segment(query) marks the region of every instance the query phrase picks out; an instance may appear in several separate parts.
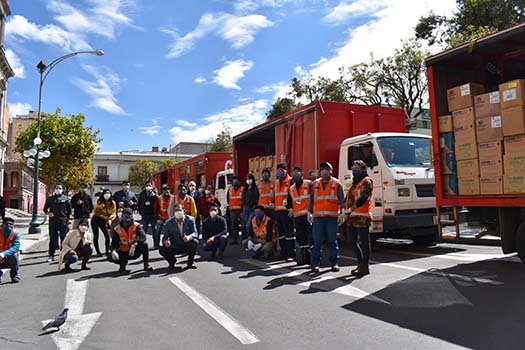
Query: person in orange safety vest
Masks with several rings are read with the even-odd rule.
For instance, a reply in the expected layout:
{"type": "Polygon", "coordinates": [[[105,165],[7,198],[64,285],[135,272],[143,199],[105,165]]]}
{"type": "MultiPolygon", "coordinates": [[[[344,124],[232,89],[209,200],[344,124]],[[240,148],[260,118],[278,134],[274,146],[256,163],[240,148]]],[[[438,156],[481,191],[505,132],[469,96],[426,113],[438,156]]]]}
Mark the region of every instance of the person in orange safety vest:
{"type": "Polygon", "coordinates": [[[311,259],[312,226],[308,220],[308,207],[310,196],[310,192],[311,180],[303,180],[303,171],[301,167],[297,166],[293,168],[292,184],[289,191],[288,201],[292,206],[290,216],[293,216],[296,238],[298,248],[297,263],[299,265],[309,264],[311,259]]]}

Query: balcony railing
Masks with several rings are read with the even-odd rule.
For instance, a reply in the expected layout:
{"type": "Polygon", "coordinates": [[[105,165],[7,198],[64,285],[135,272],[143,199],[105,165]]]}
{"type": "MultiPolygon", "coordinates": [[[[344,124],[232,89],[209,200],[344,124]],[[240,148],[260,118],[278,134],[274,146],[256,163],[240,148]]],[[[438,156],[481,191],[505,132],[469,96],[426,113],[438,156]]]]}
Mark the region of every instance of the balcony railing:
{"type": "Polygon", "coordinates": [[[96,177],[96,181],[99,182],[108,182],[109,180],[109,175],[97,175],[96,177]]]}

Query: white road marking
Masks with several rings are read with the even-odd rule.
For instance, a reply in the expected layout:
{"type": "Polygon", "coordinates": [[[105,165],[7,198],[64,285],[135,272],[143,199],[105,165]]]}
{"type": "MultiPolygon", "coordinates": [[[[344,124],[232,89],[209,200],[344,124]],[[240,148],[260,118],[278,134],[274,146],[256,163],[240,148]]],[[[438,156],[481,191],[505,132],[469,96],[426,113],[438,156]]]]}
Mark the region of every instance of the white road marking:
{"type": "Polygon", "coordinates": [[[456,252],[444,254],[435,253],[437,254],[420,252],[400,251],[396,250],[384,249],[385,252],[406,255],[410,256],[425,257],[429,257],[441,259],[457,261],[476,262],[487,260],[498,259],[504,259],[516,256],[517,253],[507,254],[487,254],[465,253],[456,252]]]}
{"type": "Polygon", "coordinates": [[[202,309],[244,345],[254,344],[260,341],[254,334],[205,296],[201,294],[194,289],[181,279],[177,277],[172,277],[168,279],[178,288],[198,305],[202,309]]]}

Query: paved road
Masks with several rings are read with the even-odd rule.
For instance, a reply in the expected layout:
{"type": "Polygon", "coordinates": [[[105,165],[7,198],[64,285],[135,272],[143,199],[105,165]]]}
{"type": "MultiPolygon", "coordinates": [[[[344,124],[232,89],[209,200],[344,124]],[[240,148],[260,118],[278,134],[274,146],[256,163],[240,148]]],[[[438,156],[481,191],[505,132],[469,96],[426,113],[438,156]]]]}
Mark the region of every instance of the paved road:
{"type": "MultiPolygon", "coordinates": [[[[22,260],[22,283],[15,285],[5,283],[0,286],[1,307],[0,314],[0,349],[57,349],[52,335],[38,336],[42,321],[58,314],[63,307],[66,294],[73,299],[79,314],[94,315],[93,327],[79,349],[408,349],[522,349],[525,308],[523,293],[525,289],[525,270],[515,257],[502,257],[500,248],[445,244],[421,250],[404,243],[384,244],[374,253],[370,276],[358,280],[351,277],[349,271],[354,264],[347,249],[342,249],[341,272],[334,275],[326,266],[317,274],[311,274],[308,269],[281,261],[252,260],[237,246],[231,246],[226,259],[220,262],[199,260],[197,270],[171,272],[157,252],[152,252],[153,273],[143,273],[141,261],[130,264],[132,274],[122,276],[117,273],[117,266],[96,258],[91,263],[92,270],[63,274],[56,271],[57,265],[45,263],[47,241],[34,244],[22,260]],[[84,300],[82,292],[73,292],[74,287],[86,292],[84,300]]],[[[62,342],[61,349],[74,349],[75,335],[62,342]]],[[[80,319],[85,316],[76,315],[71,322],[80,319]]],[[[89,322],[79,321],[88,328],[89,322]]]]}

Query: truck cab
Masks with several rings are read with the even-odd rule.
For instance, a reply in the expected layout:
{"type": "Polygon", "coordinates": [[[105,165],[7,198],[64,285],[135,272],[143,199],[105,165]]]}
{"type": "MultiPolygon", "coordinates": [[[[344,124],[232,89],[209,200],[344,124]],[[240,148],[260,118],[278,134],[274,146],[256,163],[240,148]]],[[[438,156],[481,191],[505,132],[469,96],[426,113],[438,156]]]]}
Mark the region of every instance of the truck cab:
{"type": "Polygon", "coordinates": [[[221,208],[220,208],[222,215],[225,215],[227,208],[227,194],[232,182],[234,170],[230,168],[231,169],[227,169],[220,171],[216,174],[215,187],[215,194],[221,204],[221,208]]]}
{"type": "Polygon", "coordinates": [[[430,160],[431,150],[430,136],[404,133],[369,133],[364,135],[349,138],[343,141],[340,148],[339,165],[339,178],[342,182],[346,193],[352,184],[352,176],[351,167],[354,160],[363,160],[367,165],[367,171],[374,184],[373,199],[373,221],[370,233],[383,234],[389,237],[411,237],[416,243],[431,244],[437,239],[437,227],[434,220],[435,210],[434,171],[430,160]]]}

